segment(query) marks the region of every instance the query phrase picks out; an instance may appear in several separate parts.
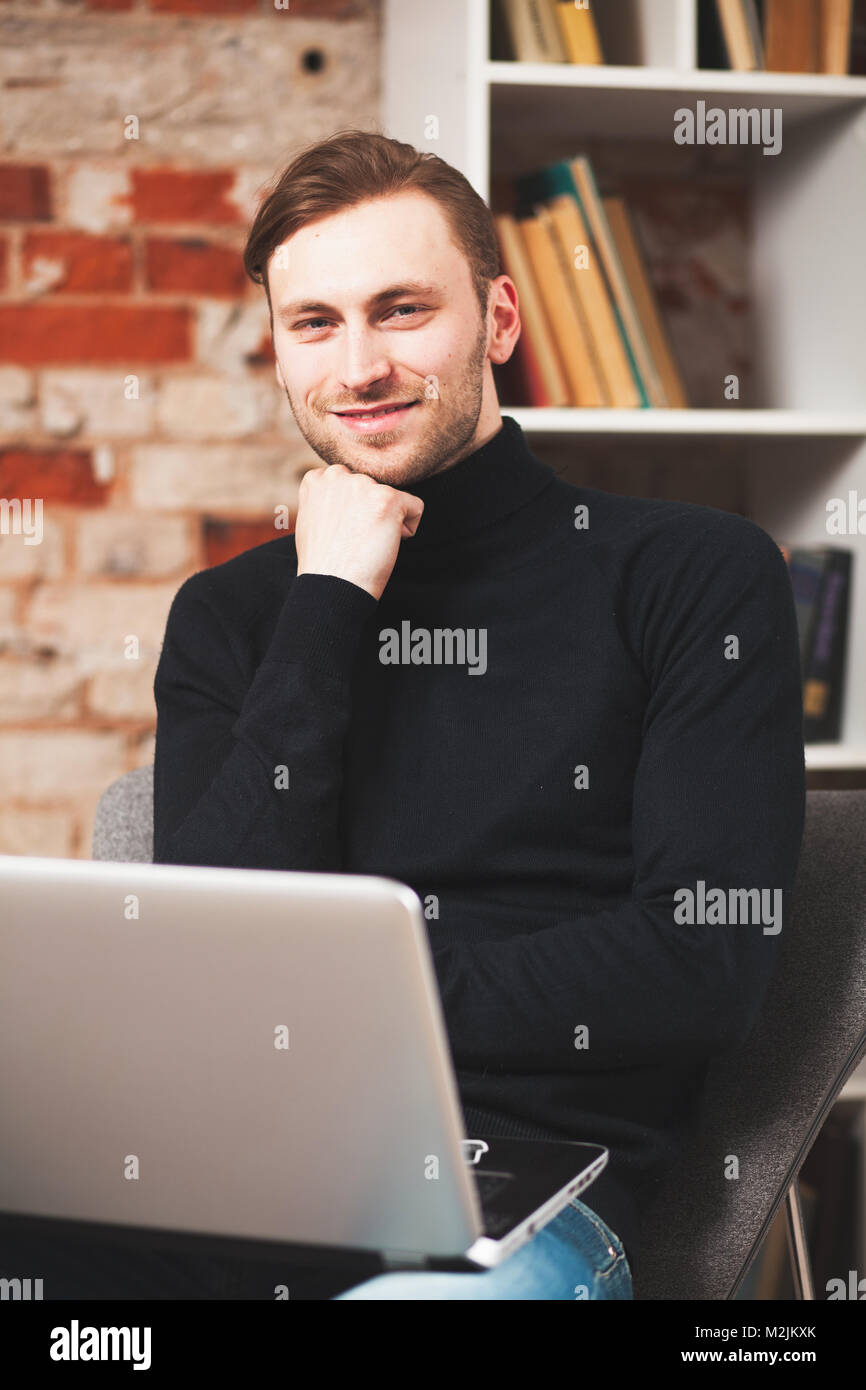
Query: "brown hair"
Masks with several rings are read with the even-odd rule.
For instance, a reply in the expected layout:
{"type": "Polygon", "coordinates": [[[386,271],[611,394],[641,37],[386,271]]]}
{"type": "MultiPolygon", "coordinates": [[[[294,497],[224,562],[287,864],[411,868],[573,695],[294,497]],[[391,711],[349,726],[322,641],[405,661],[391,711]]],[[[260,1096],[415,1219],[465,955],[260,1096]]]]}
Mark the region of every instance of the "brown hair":
{"type": "Polygon", "coordinates": [[[382,135],[353,128],[341,131],[302,150],[282,172],[262,202],[251,227],[243,255],[244,268],[252,281],[264,286],[273,329],[273,314],[266,268],[273,251],[293,233],[310,222],[368,200],[416,189],[437,201],[449,225],[453,239],[469,262],[472,281],[484,321],[491,280],[501,274],[498,248],[491,211],[463,174],[436,155],[382,135]]]}

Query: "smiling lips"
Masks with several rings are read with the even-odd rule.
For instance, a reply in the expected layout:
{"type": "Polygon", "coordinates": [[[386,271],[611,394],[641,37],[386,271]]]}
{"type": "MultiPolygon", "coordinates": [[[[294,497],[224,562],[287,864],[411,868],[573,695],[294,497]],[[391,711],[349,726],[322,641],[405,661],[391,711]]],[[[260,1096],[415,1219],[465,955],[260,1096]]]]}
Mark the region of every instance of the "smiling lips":
{"type": "Polygon", "coordinates": [[[343,418],[349,418],[366,419],[377,418],[405,409],[415,402],[405,402],[388,405],[363,408],[347,411],[335,412],[343,418]]]}

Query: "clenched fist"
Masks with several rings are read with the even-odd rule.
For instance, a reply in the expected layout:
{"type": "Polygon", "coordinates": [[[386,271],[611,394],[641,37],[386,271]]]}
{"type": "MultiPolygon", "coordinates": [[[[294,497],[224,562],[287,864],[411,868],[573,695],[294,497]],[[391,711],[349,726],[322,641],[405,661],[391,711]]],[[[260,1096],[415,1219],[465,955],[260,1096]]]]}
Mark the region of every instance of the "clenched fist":
{"type": "Polygon", "coordinates": [[[414,535],[424,509],[424,503],[413,495],[378,482],[363,473],[355,473],[339,463],[306,472],[301,481],[295,535],[299,573],[329,574],[353,582],[379,600],[393,570],[401,540],[414,535]]]}

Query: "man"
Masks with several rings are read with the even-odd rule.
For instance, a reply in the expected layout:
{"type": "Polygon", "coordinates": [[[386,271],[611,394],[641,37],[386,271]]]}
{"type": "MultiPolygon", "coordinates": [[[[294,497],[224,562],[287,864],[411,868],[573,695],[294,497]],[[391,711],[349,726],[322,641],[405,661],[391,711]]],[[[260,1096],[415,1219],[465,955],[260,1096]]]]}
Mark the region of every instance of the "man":
{"type": "MultiPolygon", "coordinates": [[[[500,415],[491,365],[508,361],[520,333],[518,294],[500,268],[489,210],[455,169],[386,137],[352,130],[302,152],[264,200],[249,235],[244,264],[268,295],[278,378],[302,434],[328,466],[303,477],[294,537],[279,538],[186,582],[173,604],[156,684],[155,857],[162,861],[386,874],[416,888],[424,907],[469,1132],[593,1140],[610,1146],[609,1169],[546,1235],[570,1250],[600,1217],[605,1237],[592,1250],[602,1270],[637,1266],[640,1211],[694,1115],[707,1060],[751,1031],[772,971],[782,918],[747,922],[686,910],[711,891],[729,900],[742,888],[788,906],[806,805],[797,628],[786,565],[776,543],[751,521],[710,508],[631,498],[566,485],[532,455],[516,422],[500,415]],[[446,631],[466,639],[436,664],[435,635],[446,631]],[[290,786],[275,787],[278,766],[288,766],[290,786]]],[[[385,1275],[350,1296],[574,1297],[568,1277],[533,1283],[541,1237],[491,1275],[385,1275]]]]}
{"type": "Polygon", "coordinates": [[[639,1215],[693,1120],[709,1058],[749,1035],[773,969],[782,913],[738,921],[718,903],[790,902],[805,811],[800,674],[795,615],[786,564],[775,542],[751,521],[707,507],[619,496],[565,484],[532,454],[517,423],[500,415],[491,365],[508,361],[520,333],[518,294],[500,268],[489,209],[454,168],[383,136],[350,130],[301,152],[262,203],[249,235],[244,264],[269,297],[277,377],[303,436],[326,465],[302,479],[295,530],[184,582],[170,612],[156,679],[155,861],[382,874],[412,885],[422,901],[469,1133],[596,1141],[610,1147],[610,1165],[594,1185],[499,1269],[479,1275],[385,1274],[343,1292],[349,1298],[630,1298],[639,1254],[639,1215]]]}

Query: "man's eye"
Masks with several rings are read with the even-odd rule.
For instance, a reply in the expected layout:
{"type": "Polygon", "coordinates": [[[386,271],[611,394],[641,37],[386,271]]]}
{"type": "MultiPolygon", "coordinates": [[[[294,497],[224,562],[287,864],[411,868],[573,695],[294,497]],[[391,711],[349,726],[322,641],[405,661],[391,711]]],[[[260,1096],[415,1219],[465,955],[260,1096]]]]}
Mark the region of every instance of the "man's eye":
{"type": "MultiPolygon", "coordinates": [[[[303,321],[295,325],[295,331],[300,331],[308,329],[315,330],[316,326],[322,324],[327,325],[329,321],[322,318],[316,318],[303,321]]],[[[389,312],[394,315],[400,311],[407,311],[412,315],[425,312],[424,306],[410,305],[399,305],[389,312]]]]}

